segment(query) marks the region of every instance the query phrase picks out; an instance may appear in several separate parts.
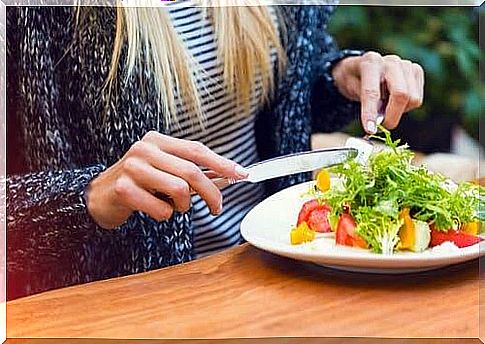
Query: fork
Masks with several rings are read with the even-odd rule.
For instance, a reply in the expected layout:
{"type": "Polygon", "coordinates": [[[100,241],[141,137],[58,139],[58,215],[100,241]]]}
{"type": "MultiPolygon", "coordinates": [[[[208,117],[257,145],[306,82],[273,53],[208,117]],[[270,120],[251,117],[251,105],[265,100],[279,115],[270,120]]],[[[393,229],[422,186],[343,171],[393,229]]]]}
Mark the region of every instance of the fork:
{"type": "MultiPolygon", "coordinates": [[[[355,160],[364,165],[366,164],[370,156],[374,150],[374,144],[370,138],[371,135],[367,134],[361,138],[350,137],[346,142],[345,146],[348,147],[357,149],[359,153],[355,160]]],[[[376,118],[376,125],[379,126],[384,120],[384,114],[379,113],[376,118]]]]}

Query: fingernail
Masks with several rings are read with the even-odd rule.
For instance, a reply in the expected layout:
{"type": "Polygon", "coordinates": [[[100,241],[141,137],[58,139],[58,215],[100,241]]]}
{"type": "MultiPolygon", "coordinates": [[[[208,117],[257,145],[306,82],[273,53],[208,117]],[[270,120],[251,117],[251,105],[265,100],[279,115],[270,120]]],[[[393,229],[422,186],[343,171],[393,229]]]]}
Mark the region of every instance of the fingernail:
{"type": "Polygon", "coordinates": [[[376,119],[376,123],[377,125],[381,125],[383,123],[384,119],[384,115],[382,114],[378,114],[377,118],[376,119]]]}
{"type": "Polygon", "coordinates": [[[236,164],[235,167],[235,171],[237,175],[241,178],[245,178],[248,177],[249,173],[249,171],[245,168],[238,164],[236,164]]]}
{"type": "Polygon", "coordinates": [[[369,120],[366,125],[367,131],[372,134],[375,134],[377,131],[376,123],[373,121],[369,120]]]}
{"type": "Polygon", "coordinates": [[[217,208],[213,213],[214,216],[220,215],[220,214],[222,211],[222,199],[221,201],[217,208]]]}

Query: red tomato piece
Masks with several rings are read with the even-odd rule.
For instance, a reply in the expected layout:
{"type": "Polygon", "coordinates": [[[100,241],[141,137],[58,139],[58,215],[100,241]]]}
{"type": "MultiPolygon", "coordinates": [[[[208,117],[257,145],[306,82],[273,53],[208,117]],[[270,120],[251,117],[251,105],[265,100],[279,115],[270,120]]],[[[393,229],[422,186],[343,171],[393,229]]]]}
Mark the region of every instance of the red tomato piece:
{"type": "Polygon", "coordinates": [[[329,221],[328,216],[330,212],[330,207],[325,205],[313,210],[310,214],[308,218],[307,223],[312,230],[322,233],[331,232],[331,227],[329,221]]]}
{"type": "Polygon", "coordinates": [[[352,246],[352,238],[351,234],[356,229],[356,224],[353,218],[348,214],[342,214],[339,219],[337,226],[336,233],[336,243],[342,245],[352,246]]]}
{"type": "Polygon", "coordinates": [[[309,217],[311,212],[316,209],[320,206],[318,200],[314,199],[315,200],[311,200],[304,203],[299,213],[298,218],[297,225],[307,221],[309,217]]]}
{"type": "Polygon", "coordinates": [[[363,238],[358,235],[355,231],[357,225],[351,215],[343,213],[340,218],[337,225],[336,236],[336,243],[342,245],[356,247],[367,248],[367,244],[363,238]]]}
{"type": "Polygon", "coordinates": [[[447,241],[449,241],[453,243],[457,246],[461,248],[471,246],[476,244],[483,240],[479,237],[474,235],[468,234],[462,231],[449,230],[446,232],[437,230],[433,228],[431,231],[431,239],[430,246],[434,247],[439,245],[447,241]]]}

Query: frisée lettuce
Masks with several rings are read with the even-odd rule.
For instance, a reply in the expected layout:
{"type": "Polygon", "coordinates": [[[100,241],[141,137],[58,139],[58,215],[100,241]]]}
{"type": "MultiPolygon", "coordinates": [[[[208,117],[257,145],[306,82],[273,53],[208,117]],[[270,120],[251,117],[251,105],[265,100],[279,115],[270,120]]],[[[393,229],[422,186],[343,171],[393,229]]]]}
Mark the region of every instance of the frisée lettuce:
{"type": "Polygon", "coordinates": [[[392,140],[390,132],[381,126],[383,136],[373,135],[373,139],[380,140],[385,143],[386,149],[371,155],[367,164],[364,165],[355,160],[330,168],[329,172],[339,177],[342,185],[323,191],[316,188],[311,192],[319,202],[329,207],[328,219],[334,232],[339,220],[344,214],[356,221],[355,233],[367,243],[368,248],[377,253],[390,254],[399,249],[402,236],[401,230],[405,224],[403,210],[417,223],[421,223],[420,232],[424,233],[422,225],[428,225],[432,231],[443,232],[458,231],[467,224],[484,221],[485,217],[483,211],[484,199],[484,189],[478,185],[467,182],[456,185],[440,174],[430,172],[423,166],[416,166],[411,163],[414,155],[407,145],[400,145],[400,140],[392,140]]]}

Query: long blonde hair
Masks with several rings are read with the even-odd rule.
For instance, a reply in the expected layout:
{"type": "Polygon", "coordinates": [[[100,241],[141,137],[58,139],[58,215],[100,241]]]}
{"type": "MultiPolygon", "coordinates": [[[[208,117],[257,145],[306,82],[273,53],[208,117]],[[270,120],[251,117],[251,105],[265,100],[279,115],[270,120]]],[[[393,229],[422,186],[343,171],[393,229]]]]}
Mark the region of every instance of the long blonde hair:
{"type": "MultiPolygon", "coordinates": [[[[127,43],[127,49],[125,78],[133,77],[136,64],[145,64],[151,69],[155,77],[155,91],[158,95],[157,104],[164,118],[166,126],[177,121],[178,104],[183,106],[184,110],[194,114],[193,118],[203,125],[204,118],[198,86],[200,82],[207,81],[204,71],[198,66],[180,37],[175,30],[166,9],[160,8],[126,7],[117,5],[116,34],[110,70],[106,84],[106,90],[110,93],[117,78],[123,45],[127,43]]],[[[217,54],[223,66],[223,79],[228,92],[235,95],[238,103],[248,110],[250,106],[252,92],[255,86],[257,73],[261,74],[262,102],[267,101],[274,91],[275,79],[274,69],[271,62],[271,52],[274,48],[277,53],[278,66],[277,71],[281,71],[284,67],[285,57],[277,27],[273,23],[269,9],[263,6],[217,6],[204,9],[204,12],[213,24],[218,48],[217,54]]],[[[284,23],[280,20],[280,33],[284,27],[284,23]]]]}

